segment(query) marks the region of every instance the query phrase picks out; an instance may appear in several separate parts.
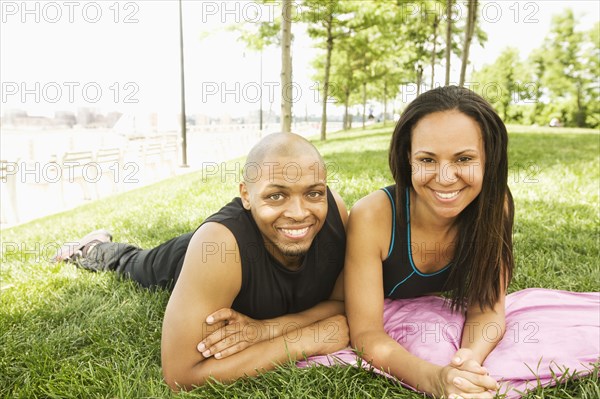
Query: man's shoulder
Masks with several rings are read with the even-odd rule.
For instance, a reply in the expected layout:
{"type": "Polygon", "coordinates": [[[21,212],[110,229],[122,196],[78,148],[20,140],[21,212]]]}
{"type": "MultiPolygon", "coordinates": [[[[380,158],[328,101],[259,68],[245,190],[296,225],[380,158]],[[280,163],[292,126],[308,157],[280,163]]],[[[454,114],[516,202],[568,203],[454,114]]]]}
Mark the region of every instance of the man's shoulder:
{"type": "Polygon", "coordinates": [[[200,227],[210,224],[216,224],[229,231],[232,237],[234,237],[238,244],[243,247],[245,242],[249,240],[253,242],[257,241],[256,235],[257,229],[255,222],[250,211],[244,208],[240,197],[236,197],[217,212],[207,218],[200,227]]]}
{"type": "Polygon", "coordinates": [[[225,205],[218,211],[209,216],[203,223],[214,222],[222,222],[226,220],[234,220],[242,217],[247,217],[246,213],[249,212],[243,208],[242,202],[240,197],[234,197],[230,202],[225,205]]]}
{"type": "Polygon", "coordinates": [[[222,224],[214,222],[206,222],[201,225],[193,235],[188,246],[184,263],[184,269],[188,268],[193,265],[194,272],[187,272],[188,276],[193,276],[194,281],[202,286],[208,283],[212,284],[217,282],[228,285],[233,284],[235,289],[231,292],[238,292],[241,284],[241,263],[240,252],[237,241],[232,232],[227,227],[222,224]]]}
{"type": "Polygon", "coordinates": [[[223,224],[214,221],[210,221],[207,219],[194,233],[188,247],[188,252],[191,250],[198,250],[205,251],[209,250],[211,246],[226,247],[236,245],[236,240],[231,230],[223,224]]]}

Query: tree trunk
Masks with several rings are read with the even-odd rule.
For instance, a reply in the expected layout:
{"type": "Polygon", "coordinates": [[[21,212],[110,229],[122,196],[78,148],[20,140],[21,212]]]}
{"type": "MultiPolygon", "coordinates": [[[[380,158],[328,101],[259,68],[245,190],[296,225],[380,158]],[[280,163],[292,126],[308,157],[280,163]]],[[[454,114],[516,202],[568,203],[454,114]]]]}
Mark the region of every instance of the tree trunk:
{"type": "Polygon", "coordinates": [[[346,102],[344,112],[343,129],[344,130],[349,130],[349,120],[348,109],[348,105],[346,102]]]}
{"type": "Polygon", "coordinates": [[[446,33],[446,53],[445,51],[446,65],[445,84],[447,87],[450,83],[450,73],[451,59],[452,37],[452,10],[453,0],[447,0],[446,9],[446,22],[447,26],[446,33]]]}
{"type": "Polygon", "coordinates": [[[387,110],[387,80],[384,80],[384,104],[383,121],[383,126],[387,125],[386,124],[387,110]]]}
{"type": "Polygon", "coordinates": [[[576,126],[579,127],[585,127],[585,111],[583,108],[581,98],[582,100],[582,84],[580,80],[578,80],[576,84],[577,91],[576,96],[577,111],[575,120],[576,122],[576,126]]]}
{"type": "Polygon", "coordinates": [[[469,52],[472,39],[476,23],[477,12],[477,8],[478,4],[477,0],[469,0],[468,9],[467,24],[465,28],[465,35],[463,49],[461,69],[460,76],[459,85],[464,87],[465,76],[469,58],[469,52]]]}
{"type": "Polygon", "coordinates": [[[422,79],[423,71],[423,67],[419,64],[417,68],[417,74],[416,78],[417,88],[417,96],[420,95],[421,91],[422,79]]]}
{"type": "Polygon", "coordinates": [[[327,110],[327,106],[329,87],[329,79],[330,75],[331,59],[333,48],[332,22],[333,16],[330,14],[328,18],[327,25],[327,46],[326,59],[324,80],[323,87],[323,98],[322,111],[321,134],[321,140],[326,141],[327,110]]]}
{"type": "Polygon", "coordinates": [[[362,122],[362,126],[363,130],[366,129],[366,108],[367,98],[367,94],[366,90],[367,84],[365,81],[363,84],[363,105],[362,122]]]}
{"type": "Polygon", "coordinates": [[[291,133],[292,106],[293,93],[292,80],[291,41],[291,33],[292,9],[293,5],[291,0],[283,0],[282,9],[282,57],[281,80],[281,132],[286,133],[291,133]]]}
{"type": "Polygon", "coordinates": [[[343,130],[348,130],[351,128],[350,117],[348,110],[349,110],[349,104],[350,92],[349,88],[346,88],[345,91],[345,105],[344,103],[345,109],[343,125],[343,130]]]}
{"type": "Polygon", "coordinates": [[[431,84],[430,89],[434,89],[435,79],[435,64],[436,60],[437,42],[438,31],[439,21],[439,17],[435,14],[433,25],[433,47],[431,57],[431,84]]]}
{"type": "MultiPolygon", "coordinates": [[[[509,111],[510,106],[512,98],[511,94],[507,95],[509,96],[504,96],[500,99],[499,104],[502,109],[502,120],[504,121],[508,121],[509,111]]],[[[511,88],[512,87],[508,86],[506,92],[508,93],[512,93],[511,88]]]]}

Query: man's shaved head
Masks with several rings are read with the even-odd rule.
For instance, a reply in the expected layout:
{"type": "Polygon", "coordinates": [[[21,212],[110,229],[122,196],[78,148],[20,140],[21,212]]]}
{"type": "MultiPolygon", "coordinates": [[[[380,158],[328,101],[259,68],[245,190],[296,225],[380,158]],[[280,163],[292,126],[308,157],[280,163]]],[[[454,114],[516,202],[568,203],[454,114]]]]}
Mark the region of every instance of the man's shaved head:
{"type": "Polygon", "coordinates": [[[249,153],[243,171],[243,180],[240,184],[240,197],[244,208],[251,213],[271,255],[283,265],[294,270],[302,265],[302,260],[326,220],[329,208],[325,166],[322,158],[317,149],[307,140],[299,135],[288,133],[278,133],[268,135],[258,142],[249,153]]]}
{"type": "MultiPolygon", "coordinates": [[[[263,138],[252,148],[247,157],[244,167],[245,171],[250,165],[254,167],[268,163],[276,162],[280,159],[298,159],[302,157],[314,157],[315,161],[319,163],[319,167],[324,169],[325,165],[322,157],[313,144],[303,137],[292,133],[275,133],[267,135],[263,138]]],[[[247,183],[251,183],[246,179],[246,175],[244,172],[244,179],[247,183]]]]}
{"type": "Polygon", "coordinates": [[[272,160],[268,158],[291,157],[295,157],[309,155],[314,155],[323,163],[322,157],[313,144],[303,137],[299,135],[291,133],[276,133],[268,135],[263,138],[252,148],[247,157],[246,164],[268,162],[272,160]]]}

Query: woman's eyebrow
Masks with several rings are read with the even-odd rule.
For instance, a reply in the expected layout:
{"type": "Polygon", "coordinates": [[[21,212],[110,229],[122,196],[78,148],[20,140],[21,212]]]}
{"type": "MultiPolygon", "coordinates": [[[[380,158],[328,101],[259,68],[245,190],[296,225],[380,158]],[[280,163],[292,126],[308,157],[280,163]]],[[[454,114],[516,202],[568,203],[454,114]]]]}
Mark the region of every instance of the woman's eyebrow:
{"type": "Polygon", "coordinates": [[[468,148],[454,154],[454,156],[457,156],[466,153],[478,153],[478,150],[470,148],[468,148]]]}
{"type": "MultiPolygon", "coordinates": [[[[470,148],[466,148],[468,149],[464,149],[454,154],[454,156],[457,156],[462,154],[471,152],[472,153],[478,153],[478,150],[470,148]]],[[[428,151],[420,150],[416,152],[415,155],[422,154],[433,156],[437,155],[436,154],[432,152],[428,151]]]]}

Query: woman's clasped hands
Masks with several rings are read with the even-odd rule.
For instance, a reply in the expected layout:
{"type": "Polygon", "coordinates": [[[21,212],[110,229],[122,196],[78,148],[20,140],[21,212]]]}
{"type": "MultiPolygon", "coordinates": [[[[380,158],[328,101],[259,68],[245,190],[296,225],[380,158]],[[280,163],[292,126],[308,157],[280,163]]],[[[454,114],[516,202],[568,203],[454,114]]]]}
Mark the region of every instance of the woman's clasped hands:
{"type": "Polygon", "coordinates": [[[468,398],[494,398],[499,387],[498,382],[490,376],[488,371],[474,358],[472,350],[465,348],[460,348],[452,358],[450,363],[440,369],[438,376],[438,397],[451,399],[468,398]]]}

